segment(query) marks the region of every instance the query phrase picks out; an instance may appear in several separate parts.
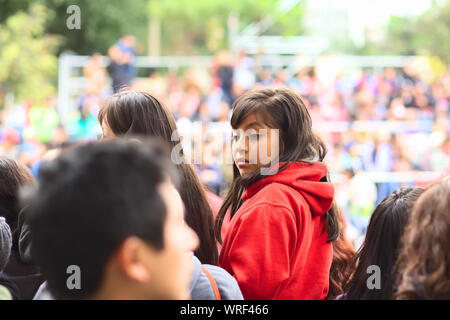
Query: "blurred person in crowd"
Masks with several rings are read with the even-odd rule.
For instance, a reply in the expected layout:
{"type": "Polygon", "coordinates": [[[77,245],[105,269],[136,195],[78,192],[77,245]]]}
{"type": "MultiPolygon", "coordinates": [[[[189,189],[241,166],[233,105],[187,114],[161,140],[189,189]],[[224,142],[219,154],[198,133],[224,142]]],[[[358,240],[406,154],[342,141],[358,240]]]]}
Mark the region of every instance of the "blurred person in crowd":
{"type": "Polygon", "coordinates": [[[216,121],[219,123],[228,123],[229,121],[229,117],[231,110],[230,105],[225,101],[221,101],[218,108],[218,112],[216,121]]]}
{"type": "Polygon", "coordinates": [[[89,90],[91,89],[87,89],[84,94],[79,97],[78,102],[77,109],[80,114],[82,118],[86,119],[90,116],[96,117],[98,113],[100,107],[104,100],[102,96],[94,93],[89,90]]]}
{"type": "Polygon", "coordinates": [[[355,93],[354,98],[355,110],[355,114],[356,120],[374,120],[376,119],[374,98],[373,95],[369,90],[365,89],[361,89],[355,93]]]}
{"type": "Polygon", "coordinates": [[[79,103],[78,108],[78,112],[71,113],[69,118],[68,131],[69,137],[74,140],[96,139],[100,132],[101,131],[96,118],[98,114],[100,107],[103,102],[103,98],[97,95],[91,95],[87,93],[79,98],[79,103]]]}
{"type": "Polygon", "coordinates": [[[103,130],[103,139],[107,139],[134,134],[157,137],[169,143],[176,154],[182,159],[177,159],[177,169],[181,178],[179,191],[186,208],[185,218],[187,223],[199,236],[200,244],[195,253],[202,263],[217,264],[218,254],[213,228],[213,213],[205,195],[205,191],[198,178],[193,167],[185,161],[183,148],[179,140],[176,122],[169,110],[165,107],[154,97],[147,93],[130,91],[115,94],[108,99],[99,113],[99,121],[103,130]]]}
{"type": "Polygon", "coordinates": [[[442,142],[438,141],[429,156],[429,168],[433,171],[440,171],[450,173],[450,137],[444,138],[442,142]]]}
{"type": "Polygon", "coordinates": [[[131,35],[123,35],[116,44],[109,48],[108,55],[110,59],[110,63],[107,68],[109,74],[112,79],[112,88],[114,93],[117,92],[123,88],[131,86],[132,82],[136,75],[137,71],[135,64],[136,55],[135,46],[135,37],[131,35]]]}
{"type": "Polygon", "coordinates": [[[24,186],[35,186],[35,180],[28,169],[22,164],[15,159],[2,156],[0,158],[0,198],[1,202],[0,211],[0,216],[4,216],[13,233],[16,231],[18,218],[21,207],[19,203],[19,189],[24,186]]]}
{"type": "MultiPolygon", "coordinates": [[[[38,163],[43,154],[47,151],[46,144],[39,142],[34,128],[29,126],[24,129],[23,133],[23,141],[20,145],[20,152],[18,158],[19,162],[23,164],[29,168],[33,171],[34,166],[38,163]]],[[[54,129],[53,127],[52,133],[54,129]]]]}
{"type": "Polygon", "coordinates": [[[293,89],[299,92],[302,96],[306,97],[310,96],[309,95],[311,84],[311,79],[308,74],[308,69],[306,68],[302,68],[296,73],[294,77],[291,78],[288,82],[288,86],[293,89]]]}
{"type": "Polygon", "coordinates": [[[0,215],[0,276],[3,271],[4,268],[7,264],[8,263],[11,252],[12,242],[12,237],[10,228],[4,217],[0,215]]]}
{"type": "Polygon", "coordinates": [[[206,124],[212,121],[211,116],[210,107],[207,100],[202,100],[204,101],[201,101],[198,108],[196,112],[192,117],[192,120],[195,122],[199,121],[203,124],[206,124]]]}
{"type": "Polygon", "coordinates": [[[152,68],[148,71],[148,76],[146,79],[134,81],[133,85],[131,89],[134,91],[140,91],[147,92],[151,94],[160,100],[164,100],[166,92],[166,85],[165,80],[156,69],[152,68]]]}
{"type": "Polygon", "coordinates": [[[339,213],[333,205],[334,188],[329,181],[327,168],[322,162],[326,153],[325,145],[312,131],[312,124],[307,110],[299,94],[289,88],[260,88],[248,92],[237,99],[233,105],[231,123],[233,130],[233,182],[216,219],[215,229],[217,238],[221,239],[222,221],[230,209],[231,221],[225,236],[218,263],[235,277],[246,299],[325,299],[335,282],[330,280],[330,275],[336,275],[331,270],[333,258],[333,242],[339,238],[339,213]],[[265,161],[250,154],[249,150],[270,149],[282,143],[281,153],[277,154],[269,153],[265,161]],[[280,130],[279,141],[274,141],[270,137],[269,129],[280,130]],[[250,129],[255,131],[249,135],[243,133],[250,129]],[[271,170],[265,175],[261,175],[261,170],[271,170]]]}
{"type": "Polygon", "coordinates": [[[343,104],[342,95],[338,90],[331,90],[324,98],[321,108],[322,120],[327,121],[349,121],[349,113],[347,109],[343,104]]]}
{"type": "Polygon", "coordinates": [[[24,208],[19,199],[19,192],[21,188],[35,186],[36,182],[29,169],[14,159],[1,157],[0,160],[0,216],[4,217],[12,232],[12,241],[11,254],[8,262],[3,271],[4,274],[9,281],[12,295],[14,299],[32,299],[43,279],[38,269],[25,255],[27,241],[20,236],[24,224],[25,216],[24,208]]]}
{"type": "Polygon", "coordinates": [[[272,86],[273,82],[271,69],[267,67],[264,67],[260,72],[257,77],[257,79],[256,84],[262,86],[267,86],[265,87],[272,86]]]}
{"type": "Polygon", "coordinates": [[[206,96],[206,100],[208,104],[210,116],[212,121],[217,121],[220,112],[221,104],[225,103],[229,106],[228,101],[227,103],[222,89],[220,87],[216,86],[217,87],[211,87],[210,93],[206,96]]]}
{"type": "Polygon", "coordinates": [[[406,108],[401,98],[393,98],[391,102],[389,107],[387,111],[387,120],[391,121],[402,120],[406,120],[407,115],[406,108]]]}
{"type": "Polygon", "coordinates": [[[86,64],[83,69],[83,75],[86,79],[87,83],[86,86],[91,94],[101,96],[104,92],[106,81],[107,72],[103,64],[103,60],[102,56],[98,53],[94,53],[86,64]]]}
{"type": "Polygon", "coordinates": [[[286,69],[282,68],[276,74],[272,84],[273,87],[284,87],[287,85],[289,77],[289,74],[286,69]]]}
{"type": "Polygon", "coordinates": [[[216,78],[216,82],[222,90],[224,95],[224,99],[231,105],[233,103],[234,99],[232,92],[233,87],[234,69],[235,62],[233,57],[228,50],[221,50],[216,55],[213,60],[212,71],[216,78]]]}
{"type": "Polygon", "coordinates": [[[27,124],[28,118],[28,111],[30,107],[30,103],[23,103],[21,104],[17,104],[8,110],[4,110],[5,114],[4,113],[2,117],[0,112],[0,123],[3,123],[4,127],[13,128],[20,132],[24,129],[27,124]]]}
{"type": "Polygon", "coordinates": [[[202,184],[208,188],[212,192],[218,196],[222,185],[222,179],[221,172],[219,166],[216,162],[216,149],[215,151],[216,144],[213,136],[209,136],[207,133],[206,127],[203,123],[203,130],[201,144],[200,148],[201,150],[201,163],[196,163],[195,166],[197,173],[202,184]]]}
{"type": "Polygon", "coordinates": [[[398,286],[395,295],[396,299],[420,300],[450,299],[450,257],[449,253],[450,247],[450,217],[449,213],[450,203],[450,180],[448,177],[428,188],[415,203],[408,226],[402,239],[400,253],[398,261],[398,286]]]}
{"type": "Polygon", "coordinates": [[[16,129],[10,128],[6,128],[2,130],[0,138],[0,156],[4,156],[12,158],[18,158],[20,153],[19,144],[21,139],[20,138],[20,134],[16,129]]]}
{"type": "Polygon", "coordinates": [[[371,217],[366,233],[364,242],[353,259],[351,269],[352,269],[351,276],[347,279],[344,290],[345,294],[338,299],[357,300],[385,300],[392,299],[395,288],[395,282],[399,271],[396,269],[396,261],[399,254],[399,250],[402,236],[411,216],[412,207],[423,191],[420,187],[409,187],[397,190],[385,198],[375,209],[371,217]],[[368,272],[370,266],[377,266],[381,272],[380,277],[379,288],[372,290],[368,287],[367,282],[370,275],[368,272]]]}
{"type": "MultiPolygon", "coordinates": [[[[350,205],[349,210],[351,223],[355,226],[361,235],[365,233],[366,228],[377,199],[377,190],[375,185],[361,170],[357,170],[351,178],[349,188],[349,195],[350,205]]],[[[358,242],[354,245],[358,248],[358,242]]]]}
{"type": "Polygon", "coordinates": [[[378,92],[378,85],[377,80],[375,75],[371,73],[371,71],[367,69],[362,69],[361,74],[359,81],[357,82],[355,87],[356,91],[367,91],[370,95],[375,96],[378,92]]]}
{"type": "Polygon", "coordinates": [[[47,280],[50,293],[58,299],[189,299],[189,286],[193,272],[192,252],[198,244],[198,237],[184,222],[182,201],[175,187],[177,178],[159,147],[145,142],[115,140],[83,145],[68,151],[42,168],[39,178],[40,186],[31,203],[30,212],[32,241],[32,255],[47,280]],[[81,273],[79,290],[72,290],[67,285],[67,266],[77,266],[81,273]],[[123,188],[116,188],[119,183],[123,188]]]}
{"type": "MultiPolygon", "coordinates": [[[[348,240],[354,247],[360,239],[361,235],[361,230],[358,230],[353,224],[354,222],[350,215],[350,189],[351,191],[350,185],[351,179],[354,175],[353,169],[347,168],[341,173],[339,181],[335,183],[336,191],[335,200],[336,198],[336,203],[342,214],[345,219],[345,227],[344,234],[348,240]]],[[[339,172],[338,170],[333,172],[339,172]]]]}
{"type": "Polygon", "coordinates": [[[166,77],[166,90],[164,100],[162,100],[166,102],[167,107],[173,115],[175,119],[178,119],[179,109],[180,104],[183,100],[183,87],[180,80],[175,72],[169,71],[166,77]]]}
{"type": "Polygon", "coordinates": [[[391,98],[399,95],[399,89],[401,85],[401,78],[398,73],[396,69],[388,67],[383,70],[383,78],[384,82],[388,85],[388,89],[386,93],[389,93],[389,97],[391,98]]]}
{"type": "Polygon", "coordinates": [[[15,297],[18,297],[18,291],[17,287],[8,277],[3,274],[3,269],[8,263],[11,252],[12,242],[12,238],[11,231],[9,226],[6,222],[4,217],[0,216],[0,300],[11,300],[15,297]]]}
{"type": "Polygon", "coordinates": [[[186,70],[184,77],[184,96],[182,101],[180,105],[179,118],[186,118],[191,120],[198,108],[202,99],[202,91],[195,74],[193,70],[186,70]]]}
{"type": "Polygon", "coordinates": [[[33,128],[35,136],[39,142],[43,143],[51,141],[54,129],[60,122],[58,113],[56,109],[56,97],[50,97],[45,104],[41,105],[32,105],[29,111],[28,115],[29,121],[29,125],[33,128]]]}
{"type": "Polygon", "coordinates": [[[238,97],[246,91],[252,88],[255,82],[255,73],[254,71],[255,63],[253,58],[247,55],[246,49],[240,49],[238,55],[233,75],[233,96],[238,97]]]}

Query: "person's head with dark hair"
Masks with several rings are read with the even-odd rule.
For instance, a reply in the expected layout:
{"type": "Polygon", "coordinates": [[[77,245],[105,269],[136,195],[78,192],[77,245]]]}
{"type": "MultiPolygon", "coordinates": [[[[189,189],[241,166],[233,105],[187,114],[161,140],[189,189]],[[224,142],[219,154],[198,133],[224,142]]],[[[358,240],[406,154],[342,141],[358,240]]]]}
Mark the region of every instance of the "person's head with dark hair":
{"type": "MultiPolygon", "coordinates": [[[[324,143],[312,130],[312,121],[307,109],[300,95],[290,88],[262,88],[260,89],[252,90],[241,96],[234,102],[232,109],[231,126],[234,131],[246,129],[246,132],[255,131],[255,134],[247,136],[248,143],[245,156],[236,146],[235,142],[233,148],[235,162],[232,167],[234,175],[232,185],[216,220],[215,229],[216,237],[220,239],[220,232],[222,223],[227,210],[231,209],[231,218],[240,206],[242,194],[246,188],[263,177],[260,173],[260,167],[266,167],[276,161],[282,163],[279,170],[286,168],[293,163],[299,161],[311,163],[324,161],[327,149],[324,143]],[[267,143],[266,149],[271,162],[265,163],[259,159],[260,151],[264,148],[263,143],[267,143]],[[258,159],[252,162],[251,155],[252,147],[258,150],[258,159]],[[269,154],[274,143],[278,145],[279,155],[274,155],[269,154]],[[278,130],[278,141],[271,141],[273,129],[278,130]],[[263,135],[256,133],[261,129],[265,129],[267,134],[263,135]],[[239,165],[240,157],[244,162],[239,165]],[[258,141],[258,147],[253,146],[258,141]]],[[[330,241],[337,239],[339,233],[338,226],[338,213],[331,209],[326,215],[327,219],[327,229],[330,241]]],[[[233,140],[237,139],[238,135],[234,134],[233,140]]]]}
{"type": "Polygon", "coordinates": [[[182,201],[174,186],[177,181],[160,147],[154,143],[122,140],[116,140],[82,145],[62,153],[57,159],[42,165],[39,175],[39,187],[31,202],[29,212],[33,259],[48,282],[48,287],[53,296],[60,299],[185,299],[189,297],[189,287],[192,268],[191,251],[195,249],[198,240],[194,232],[184,224],[182,201]]]}
{"type": "Polygon", "coordinates": [[[405,187],[395,191],[384,199],[375,209],[371,216],[367,229],[365,239],[354,258],[352,274],[345,286],[345,299],[354,300],[363,300],[392,299],[395,288],[395,282],[398,272],[396,264],[399,252],[401,238],[410,219],[412,208],[415,202],[423,192],[423,189],[418,187],[405,187]],[[381,273],[380,284],[381,288],[369,289],[367,284],[368,278],[372,273],[368,272],[370,266],[377,266],[381,273]]]}
{"type": "Polygon", "coordinates": [[[450,179],[448,178],[429,187],[418,199],[414,206],[409,224],[406,229],[402,241],[398,263],[399,274],[398,279],[398,287],[395,295],[395,299],[450,299],[450,179]]]}
{"type": "MultiPolygon", "coordinates": [[[[6,221],[10,227],[12,233],[15,239],[19,213],[22,208],[19,202],[19,189],[25,186],[29,186],[31,187],[35,185],[35,180],[28,168],[14,159],[5,157],[0,157],[0,216],[5,217],[6,221]]],[[[17,241],[13,241],[15,245],[17,241]]]]}
{"type": "MultiPolygon", "coordinates": [[[[157,137],[169,143],[172,148],[177,148],[182,158],[183,152],[177,133],[177,127],[174,117],[166,107],[152,95],[142,92],[127,91],[112,95],[105,103],[100,110],[98,117],[103,133],[103,138],[114,138],[118,136],[136,135],[151,136],[157,137]]],[[[200,245],[195,254],[202,263],[217,264],[218,252],[214,236],[212,211],[208,203],[202,186],[192,166],[181,162],[177,167],[181,179],[180,186],[178,190],[184,203],[186,211],[185,217],[187,224],[199,235],[200,245]]]]}

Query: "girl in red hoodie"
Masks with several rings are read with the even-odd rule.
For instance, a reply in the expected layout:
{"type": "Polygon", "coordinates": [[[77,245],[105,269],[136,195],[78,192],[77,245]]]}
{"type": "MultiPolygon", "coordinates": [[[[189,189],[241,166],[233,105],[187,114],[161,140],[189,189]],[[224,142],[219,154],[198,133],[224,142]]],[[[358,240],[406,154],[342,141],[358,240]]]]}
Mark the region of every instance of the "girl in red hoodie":
{"type": "Polygon", "coordinates": [[[326,152],[325,144],[312,132],[311,118],[300,96],[292,90],[284,88],[251,90],[238,98],[233,105],[231,124],[233,131],[233,141],[234,179],[216,220],[215,227],[216,237],[222,242],[220,231],[225,214],[230,209],[231,220],[226,233],[218,263],[236,278],[245,299],[325,299],[329,289],[329,277],[333,256],[332,242],[339,237],[338,214],[333,204],[334,188],[327,178],[327,168],[323,162],[326,152]]]}

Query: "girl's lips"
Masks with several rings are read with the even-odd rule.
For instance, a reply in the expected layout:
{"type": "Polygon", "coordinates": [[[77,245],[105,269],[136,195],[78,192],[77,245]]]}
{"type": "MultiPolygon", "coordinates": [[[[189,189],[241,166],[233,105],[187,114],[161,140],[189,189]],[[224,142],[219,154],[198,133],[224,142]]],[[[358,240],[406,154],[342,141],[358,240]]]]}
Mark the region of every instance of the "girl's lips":
{"type": "Polygon", "coordinates": [[[237,167],[244,167],[250,165],[250,163],[246,161],[237,161],[236,164],[237,167]]]}

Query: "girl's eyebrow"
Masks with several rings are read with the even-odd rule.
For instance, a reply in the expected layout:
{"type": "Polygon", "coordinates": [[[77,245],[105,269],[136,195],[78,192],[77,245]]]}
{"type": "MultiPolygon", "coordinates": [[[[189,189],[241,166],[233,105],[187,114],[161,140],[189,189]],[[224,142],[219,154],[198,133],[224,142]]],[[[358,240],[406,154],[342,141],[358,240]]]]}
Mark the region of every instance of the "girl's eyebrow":
{"type": "Polygon", "coordinates": [[[246,129],[250,128],[248,127],[256,126],[261,128],[265,126],[263,125],[257,121],[254,121],[250,123],[245,126],[246,129]]]}

